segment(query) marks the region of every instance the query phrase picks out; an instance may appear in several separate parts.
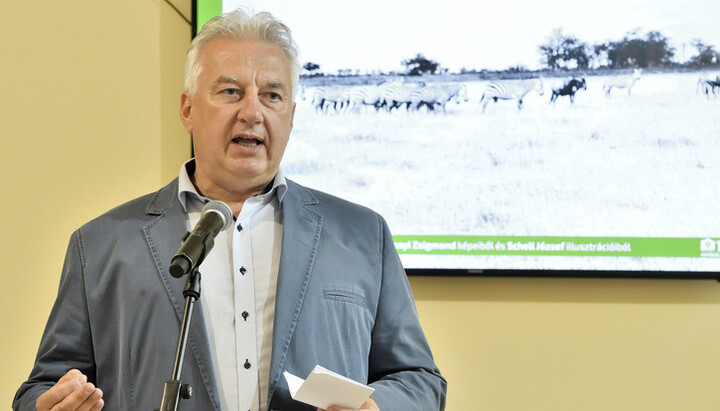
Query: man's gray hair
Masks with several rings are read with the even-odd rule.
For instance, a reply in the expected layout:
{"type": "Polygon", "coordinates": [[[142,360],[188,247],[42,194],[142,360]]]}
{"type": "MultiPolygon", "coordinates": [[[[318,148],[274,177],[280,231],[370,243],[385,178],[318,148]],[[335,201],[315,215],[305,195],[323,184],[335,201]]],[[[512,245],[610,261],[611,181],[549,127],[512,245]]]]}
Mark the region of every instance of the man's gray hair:
{"type": "Polygon", "coordinates": [[[244,39],[255,39],[278,45],[284,52],[288,60],[291,72],[293,100],[298,89],[300,66],[298,59],[298,47],[292,38],[290,28],[267,12],[259,12],[255,14],[250,10],[240,8],[231,12],[214,17],[204,24],[201,30],[191,42],[186,56],[184,85],[185,91],[192,95],[196,92],[198,79],[202,69],[199,57],[205,45],[211,40],[217,37],[244,39]]]}

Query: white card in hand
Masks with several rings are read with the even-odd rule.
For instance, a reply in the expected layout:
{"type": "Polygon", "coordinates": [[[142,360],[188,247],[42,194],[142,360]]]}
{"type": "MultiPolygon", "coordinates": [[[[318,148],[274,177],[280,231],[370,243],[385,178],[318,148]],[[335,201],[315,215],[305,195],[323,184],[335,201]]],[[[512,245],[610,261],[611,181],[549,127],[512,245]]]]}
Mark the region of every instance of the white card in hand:
{"type": "Polygon", "coordinates": [[[304,380],[286,371],[283,374],[287,382],[292,398],[315,407],[325,409],[333,405],[339,406],[350,409],[358,409],[369,397],[373,393],[374,389],[331,371],[317,364],[308,377],[304,380]]]}

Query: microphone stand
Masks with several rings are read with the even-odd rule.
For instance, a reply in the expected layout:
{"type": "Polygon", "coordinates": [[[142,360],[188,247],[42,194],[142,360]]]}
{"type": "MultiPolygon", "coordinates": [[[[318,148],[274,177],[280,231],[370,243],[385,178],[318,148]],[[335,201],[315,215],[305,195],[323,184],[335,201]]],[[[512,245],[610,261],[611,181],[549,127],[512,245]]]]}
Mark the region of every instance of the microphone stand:
{"type": "Polygon", "coordinates": [[[189,384],[183,384],[180,379],[181,375],[182,367],[194,306],[200,296],[201,286],[201,274],[195,267],[188,275],[184,289],[183,294],[185,302],[175,357],[171,379],[167,380],[164,385],[162,400],[159,411],[177,411],[180,398],[187,399],[191,398],[193,389],[189,384]]]}

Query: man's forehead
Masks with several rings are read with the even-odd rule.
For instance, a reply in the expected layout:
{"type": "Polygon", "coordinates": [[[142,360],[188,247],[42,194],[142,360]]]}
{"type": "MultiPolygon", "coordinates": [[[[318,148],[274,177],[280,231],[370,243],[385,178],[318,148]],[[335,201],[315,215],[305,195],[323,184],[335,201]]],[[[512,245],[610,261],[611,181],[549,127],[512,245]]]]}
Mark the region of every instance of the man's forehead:
{"type": "Polygon", "coordinates": [[[214,81],[219,75],[236,75],[235,71],[242,70],[250,70],[275,77],[280,81],[286,82],[290,77],[290,67],[287,57],[281,48],[274,44],[258,40],[240,40],[224,38],[216,38],[207,43],[200,56],[200,61],[203,71],[210,75],[210,81],[214,81]]]}
{"type": "Polygon", "coordinates": [[[240,39],[225,37],[219,37],[209,41],[202,50],[200,57],[201,60],[225,61],[229,63],[244,64],[250,65],[254,63],[277,65],[281,67],[289,67],[289,62],[284,52],[280,46],[276,44],[252,38],[244,39],[240,39]]]}

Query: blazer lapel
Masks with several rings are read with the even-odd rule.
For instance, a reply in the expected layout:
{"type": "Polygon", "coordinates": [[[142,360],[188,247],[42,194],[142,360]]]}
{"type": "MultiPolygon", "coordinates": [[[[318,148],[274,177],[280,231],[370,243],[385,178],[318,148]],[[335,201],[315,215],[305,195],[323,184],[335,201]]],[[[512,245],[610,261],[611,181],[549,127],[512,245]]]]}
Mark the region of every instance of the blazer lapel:
{"type": "MultiPolygon", "coordinates": [[[[180,324],[185,303],[183,292],[187,277],[177,279],[170,275],[168,270],[171,259],[175,254],[186,231],[186,216],[181,204],[177,198],[178,188],[177,179],[160,190],[157,194],[148,204],[146,211],[148,215],[157,215],[157,218],[145,226],[143,230],[149,247],[153,255],[158,273],[175,308],[178,324],[180,324]]],[[[192,318],[186,351],[190,348],[199,367],[204,383],[216,410],[220,409],[218,393],[209,348],[209,342],[202,310],[202,295],[196,304],[192,318]]],[[[177,336],[168,337],[168,343],[172,348],[169,352],[174,354],[177,342],[177,336]]],[[[169,379],[172,370],[168,369],[167,374],[169,379]]],[[[185,355],[186,364],[189,356],[185,355]]]]}
{"type": "Polygon", "coordinates": [[[288,180],[288,189],[282,202],[283,220],[283,233],[281,258],[278,277],[273,334],[273,345],[268,396],[268,404],[271,404],[271,399],[282,374],[287,353],[304,299],[306,289],[310,279],[321,233],[323,217],[313,208],[319,202],[313,195],[302,187],[288,180]]]}

